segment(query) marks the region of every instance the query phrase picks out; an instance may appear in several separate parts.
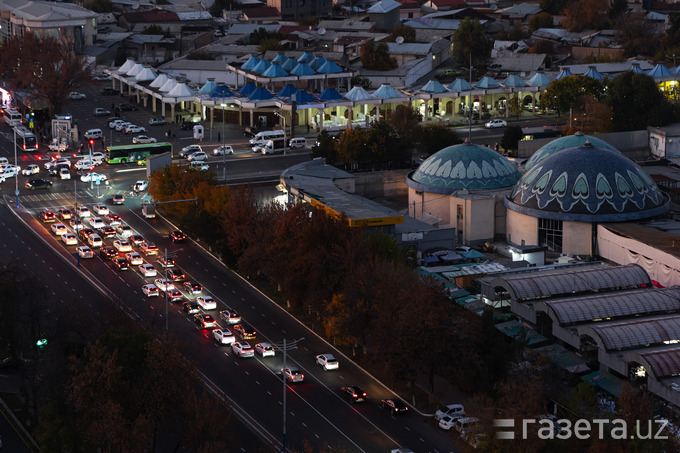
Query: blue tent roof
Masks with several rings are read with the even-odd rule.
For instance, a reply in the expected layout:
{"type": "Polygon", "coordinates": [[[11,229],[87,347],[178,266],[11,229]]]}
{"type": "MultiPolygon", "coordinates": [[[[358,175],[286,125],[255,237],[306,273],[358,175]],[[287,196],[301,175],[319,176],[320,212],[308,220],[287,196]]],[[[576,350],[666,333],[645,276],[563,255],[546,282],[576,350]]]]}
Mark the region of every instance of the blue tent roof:
{"type": "Polygon", "coordinates": [[[546,86],[550,84],[550,79],[544,74],[540,72],[537,72],[533,77],[532,76],[528,82],[528,83],[533,86],[546,86]]]}
{"type": "Polygon", "coordinates": [[[273,98],[273,94],[268,91],[267,89],[263,88],[258,88],[252,92],[248,97],[249,100],[267,100],[273,98]]]}
{"type": "Polygon", "coordinates": [[[252,92],[256,90],[256,86],[252,83],[248,83],[244,85],[238,90],[238,94],[244,96],[249,96],[252,92]]]}
{"type": "MultiPolygon", "coordinates": [[[[305,104],[313,102],[315,102],[315,98],[308,93],[307,91],[303,90],[298,90],[294,93],[295,95],[295,101],[300,104],[305,104]]],[[[291,98],[292,100],[292,95],[291,98]]]]}
{"type": "Polygon", "coordinates": [[[384,99],[391,99],[403,97],[405,96],[399,92],[395,89],[389,85],[382,84],[378,89],[373,92],[373,96],[377,98],[384,99]]]}
{"type": "Polygon", "coordinates": [[[291,75],[296,75],[300,76],[305,75],[312,75],[317,73],[306,63],[302,62],[297,64],[290,72],[291,75]]]}
{"type": "Polygon", "coordinates": [[[285,62],[281,63],[281,67],[285,70],[289,72],[298,64],[296,60],[293,58],[288,58],[285,62]]]}
{"type": "Polygon", "coordinates": [[[328,101],[333,100],[337,100],[342,99],[342,95],[339,94],[336,90],[331,88],[326,88],[319,96],[319,100],[328,101]]]}
{"type": "Polygon", "coordinates": [[[653,69],[648,72],[648,75],[652,77],[659,77],[670,76],[674,75],[671,72],[665,65],[661,64],[657,64],[653,69]]]}
{"type": "Polygon", "coordinates": [[[280,64],[276,63],[272,63],[269,68],[261,74],[265,77],[280,77],[287,76],[288,74],[281,66],[280,64]]]}
{"type": "Polygon", "coordinates": [[[355,86],[347,93],[346,93],[344,97],[350,100],[355,101],[362,101],[370,99],[374,99],[374,97],[366,91],[363,87],[359,86],[355,86]]]}
{"type": "Polygon", "coordinates": [[[561,70],[559,74],[555,77],[556,80],[573,75],[570,70],[569,68],[561,68],[561,70]]]}
{"type": "Polygon", "coordinates": [[[210,97],[213,98],[223,98],[234,97],[234,95],[232,91],[228,89],[225,85],[217,85],[214,90],[210,93],[210,97]]]}
{"type": "Polygon", "coordinates": [[[241,67],[241,69],[246,70],[251,70],[261,61],[259,57],[255,55],[252,55],[241,67]]]}
{"type": "Polygon", "coordinates": [[[425,84],[420,90],[420,91],[430,93],[442,93],[447,91],[447,89],[439,82],[435,80],[431,80],[425,84]]]}
{"type": "Polygon", "coordinates": [[[527,83],[517,75],[516,74],[512,74],[507,77],[503,82],[501,82],[503,86],[510,87],[526,87],[527,83]]]}
{"type": "MultiPolygon", "coordinates": [[[[639,64],[632,64],[631,68],[630,69],[632,72],[640,74],[645,74],[645,71],[641,68],[639,64]]],[[[678,72],[676,67],[676,73],[678,72]]]]}
{"type": "Polygon", "coordinates": [[[213,80],[208,80],[200,89],[197,93],[204,94],[210,94],[217,86],[216,82],[213,80]]]}
{"type": "Polygon", "coordinates": [[[271,63],[265,60],[261,60],[252,70],[254,72],[259,74],[263,74],[271,65],[271,63]]]}
{"type": "Polygon", "coordinates": [[[448,89],[456,92],[467,91],[471,89],[471,85],[464,79],[460,78],[458,78],[448,86],[448,89]]]}
{"type": "Polygon", "coordinates": [[[308,63],[313,69],[318,70],[318,68],[324,64],[327,60],[322,56],[317,56],[316,58],[309,63],[308,63]]]}
{"type": "Polygon", "coordinates": [[[297,90],[294,85],[289,84],[284,87],[284,88],[280,90],[277,94],[280,97],[288,97],[297,90]]]}
{"type": "Polygon", "coordinates": [[[272,61],[272,63],[277,63],[281,64],[284,62],[288,59],[283,53],[279,53],[272,61]]]}
{"type": "Polygon", "coordinates": [[[314,55],[308,52],[306,52],[297,59],[298,64],[299,63],[301,62],[308,63],[310,62],[315,58],[314,55]]]}
{"type": "Polygon", "coordinates": [[[499,88],[500,86],[492,77],[486,76],[485,76],[474,85],[478,88],[490,89],[493,88],[499,88]]]}
{"type": "Polygon", "coordinates": [[[604,76],[594,67],[596,66],[590,66],[589,68],[583,75],[593,78],[593,79],[602,81],[604,80],[604,76]]]}
{"type": "Polygon", "coordinates": [[[338,73],[342,72],[342,68],[339,67],[335,62],[328,60],[327,60],[318,68],[317,72],[320,73],[325,74],[334,73],[338,73]]]}

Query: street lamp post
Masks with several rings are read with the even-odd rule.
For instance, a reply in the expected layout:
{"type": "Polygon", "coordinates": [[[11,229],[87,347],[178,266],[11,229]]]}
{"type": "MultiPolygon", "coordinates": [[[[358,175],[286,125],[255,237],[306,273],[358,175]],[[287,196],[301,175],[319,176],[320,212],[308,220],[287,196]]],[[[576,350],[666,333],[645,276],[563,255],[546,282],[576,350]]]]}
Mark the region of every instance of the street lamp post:
{"type": "Polygon", "coordinates": [[[19,173],[18,166],[17,153],[16,132],[16,128],[14,128],[14,146],[15,168],[15,188],[16,204],[16,208],[19,208],[19,199],[18,178],[18,171],[19,173]]]}
{"type": "Polygon", "coordinates": [[[282,370],[283,392],[283,420],[282,443],[282,447],[281,452],[286,452],[286,394],[287,386],[285,372],[286,367],[287,351],[297,349],[297,344],[305,339],[303,336],[302,338],[289,342],[284,338],[282,344],[274,344],[273,346],[277,349],[283,352],[283,366],[282,370]]]}
{"type": "Polygon", "coordinates": [[[226,104],[222,103],[221,105],[222,109],[222,145],[223,167],[223,180],[227,181],[226,180],[226,161],[225,138],[225,132],[224,130],[225,120],[224,116],[226,104]]]}
{"type": "Polygon", "coordinates": [[[274,112],[274,114],[283,120],[284,141],[284,156],[286,153],[287,144],[286,131],[286,123],[285,116],[277,112],[274,112]]]}
{"type": "Polygon", "coordinates": [[[168,331],[169,302],[168,299],[168,269],[169,271],[168,260],[169,258],[173,258],[177,256],[177,253],[183,250],[183,248],[181,248],[172,252],[168,253],[167,247],[164,249],[165,265],[165,289],[164,293],[165,297],[165,330],[168,331]]]}

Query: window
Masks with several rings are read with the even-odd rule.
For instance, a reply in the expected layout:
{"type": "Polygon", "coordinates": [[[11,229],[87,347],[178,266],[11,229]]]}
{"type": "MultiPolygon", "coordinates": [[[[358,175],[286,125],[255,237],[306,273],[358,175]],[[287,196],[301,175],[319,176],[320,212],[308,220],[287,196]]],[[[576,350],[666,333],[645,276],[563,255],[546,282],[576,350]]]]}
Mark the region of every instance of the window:
{"type": "Polygon", "coordinates": [[[539,246],[547,246],[551,251],[558,252],[562,252],[563,229],[562,221],[560,220],[545,219],[539,218],[538,221],[538,240],[539,246]]]}

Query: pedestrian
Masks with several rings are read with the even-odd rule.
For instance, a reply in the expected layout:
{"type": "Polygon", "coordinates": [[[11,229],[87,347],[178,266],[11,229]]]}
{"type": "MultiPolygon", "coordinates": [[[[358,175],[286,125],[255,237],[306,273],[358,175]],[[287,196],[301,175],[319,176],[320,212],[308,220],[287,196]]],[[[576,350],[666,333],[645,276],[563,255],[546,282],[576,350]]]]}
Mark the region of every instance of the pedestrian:
{"type": "Polygon", "coordinates": [[[307,128],[306,126],[307,132],[308,134],[310,131],[310,125],[311,124],[307,123],[307,128]]]}
{"type": "Polygon", "coordinates": [[[169,127],[167,134],[168,138],[170,138],[172,133],[171,134],[171,130],[169,127]]]}

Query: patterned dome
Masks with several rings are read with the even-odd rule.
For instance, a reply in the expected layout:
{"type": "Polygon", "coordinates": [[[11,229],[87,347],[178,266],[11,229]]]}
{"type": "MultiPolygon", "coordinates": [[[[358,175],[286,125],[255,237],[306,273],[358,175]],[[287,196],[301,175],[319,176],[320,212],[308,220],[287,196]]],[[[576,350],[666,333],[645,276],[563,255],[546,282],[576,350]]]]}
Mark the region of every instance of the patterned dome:
{"type": "Polygon", "coordinates": [[[510,198],[505,198],[504,203],[508,209],[535,217],[560,220],[590,222],[606,222],[636,220],[652,217],[666,213],[671,207],[669,198],[659,190],[656,184],[639,166],[619,152],[600,147],[594,147],[588,142],[581,146],[565,149],[548,156],[527,172],[517,184],[510,198]]]}
{"type": "Polygon", "coordinates": [[[451,146],[443,149],[432,155],[420,165],[418,169],[408,175],[405,181],[406,185],[414,189],[434,193],[449,194],[462,189],[493,189],[509,187],[516,183],[521,176],[515,166],[504,157],[488,148],[466,142],[467,143],[451,146]]]}
{"type": "Polygon", "coordinates": [[[558,151],[569,148],[581,146],[585,144],[587,140],[594,146],[618,151],[617,149],[608,143],[598,138],[592,136],[586,135],[579,131],[574,134],[574,135],[561,137],[550,142],[538,149],[524,165],[525,169],[529,170],[535,166],[540,161],[558,151]]]}

